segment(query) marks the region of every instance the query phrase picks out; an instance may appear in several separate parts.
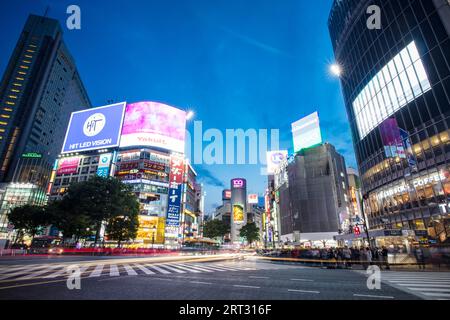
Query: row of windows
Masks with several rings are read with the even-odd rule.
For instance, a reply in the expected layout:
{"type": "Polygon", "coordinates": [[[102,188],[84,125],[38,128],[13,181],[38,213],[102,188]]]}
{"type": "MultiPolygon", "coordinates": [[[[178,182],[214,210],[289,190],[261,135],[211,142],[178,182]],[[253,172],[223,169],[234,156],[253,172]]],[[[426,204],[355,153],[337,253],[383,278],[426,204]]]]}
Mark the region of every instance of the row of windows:
{"type": "Polygon", "coordinates": [[[383,121],[407,104],[431,88],[428,78],[418,52],[414,40],[390,61],[366,86],[353,102],[353,107],[360,137],[362,139],[383,121]]]}

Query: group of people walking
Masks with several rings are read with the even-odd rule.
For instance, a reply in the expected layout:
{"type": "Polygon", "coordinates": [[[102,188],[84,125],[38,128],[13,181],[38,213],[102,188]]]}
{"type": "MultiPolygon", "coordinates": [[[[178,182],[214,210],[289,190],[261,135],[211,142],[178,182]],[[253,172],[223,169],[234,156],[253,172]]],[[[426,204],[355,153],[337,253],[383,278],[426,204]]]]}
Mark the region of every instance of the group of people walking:
{"type": "Polygon", "coordinates": [[[357,248],[351,247],[351,248],[347,247],[341,248],[330,248],[326,250],[322,256],[322,259],[328,260],[333,259],[336,261],[336,267],[342,266],[346,268],[352,268],[352,264],[361,264],[365,270],[370,265],[377,265],[381,268],[390,269],[388,261],[388,249],[383,246],[382,248],[374,247],[375,248],[363,247],[357,248]]]}

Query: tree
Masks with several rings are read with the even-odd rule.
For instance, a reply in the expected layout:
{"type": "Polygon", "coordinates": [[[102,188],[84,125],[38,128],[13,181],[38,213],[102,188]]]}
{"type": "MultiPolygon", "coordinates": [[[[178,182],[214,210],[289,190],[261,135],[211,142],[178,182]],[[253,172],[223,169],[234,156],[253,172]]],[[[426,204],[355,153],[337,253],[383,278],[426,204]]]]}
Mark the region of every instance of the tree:
{"type": "Polygon", "coordinates": [[[134,220],[133,216],[138,214],[139,208],[139,203],[137,198],[133,192],[131,186],[125,184],[116,178],[110,177],[106,177],[95,176],[86,181],[73,184],[69,187],[67,192],[60,201],[56,208],[59,216],[67,214],[66,223],[62,223],[71,234],[65,233],[65,236],[82,235],[84,230],[88,228],[95,231],[95,243],[97,243],[99,236],[101,227],[104,222],[108,223],[114,218],[122,216],[129,216],[133,222],[134,220]],[[74,221],[74,225],[71,225],[70,221],[74,221]]]}
{"type": "Polygon", "coordinates": [[[16,243],[20,238],[21,240],[26,233],[31,237],[33,237],[41,231],[45,226],[49,224],[49,218],[44,208],[45,207],[33,205],[23,205],[25,206],[16,207],[10,210],[7,214],[8,221],[13,224],[17,234],[16,238],[14,242],[16,243]]]}
{"type": "Polygon", "coordinates": [[[230,232],[230,226],[221,220],[210,220],[206,222],[205,223],[203,227],[203,234],[205,237],[212,238],[223,238],[226,234],[230,232]]]}
{"type": "Polygon", "coordinates": [[[252,222],[248,223],[240,229],[240,237],[245,238],[250,245],[255,241],[259,240],[260,238],[260,231],[256,224],[257,223],[252,222]]]}
{"type": "Polygon", "coordinates": [[[138,212],[134,213],[135,214],[111,218],[108,223],[106,230],[109,239],[113,240],[117,240],[118,242],[117,246],[120,248],[122,241],[127,241],[131,239],[135,239],[137,235],[138,227],[139,223],[138,218],[138,212]]]}

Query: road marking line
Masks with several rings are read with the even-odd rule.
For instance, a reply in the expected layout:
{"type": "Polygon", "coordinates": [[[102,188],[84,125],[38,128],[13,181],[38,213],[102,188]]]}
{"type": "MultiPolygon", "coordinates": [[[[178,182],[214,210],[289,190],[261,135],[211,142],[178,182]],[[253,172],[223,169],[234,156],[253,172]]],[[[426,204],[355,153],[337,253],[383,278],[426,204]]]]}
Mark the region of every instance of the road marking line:
{"type": "Polygon", "coordinates": [[[97,265],[96,267],[89,276],[90,277],[97,277],[101,276],[104,266],[103,264],[99,264],[101,265],[97,265]]]}
{"type": "Polygon", "coordinates": [[[450,297],[450,294],[446,293],[430,293],[422,292],[422,294],[428,296],[443,297],[450,297]]]}
{"type": "Polygon", "coordinates": [[[142,271],[146,274],[154,274],[156,273],[139,264],[134,264],[135,268],[136,267],[142,271]]]}
{"type": "Polygon", "coordinates": [[[307,293],[313,293],[317,294],[321,293],[319,291],[307,290],[292,289],[288,289],[288,292],[292,292],[307,293]]]}
{"type": "Polygon", "coordinates": [[[120,275],[117,265],[110,265],[110,276],[120,276],[120,275]]]}
{"type": "MultiPolygon", "coordinates": [[[[55,278],[59,276],[64,276],[64,274],[69,275],[68,271],[68,267],[71,267],[69,266],[64,266],[62,269],[52,274],[48,275],[42,278],[44,278],[45,279],[50,278],[55,278]]],[[[80,270],[80,275],[82,275],[90,266],[91,265],[87,265],[79,268],[80,270]]]]}
{"type": "Polygon", "coordinates": [[[444,284],[428,283],[424,282],[418,283],[411,282],[405,283],[400,283],[392,282],[395,284],[402,286],[408,286],[425,287],[442,287],[446,288],[450,287],[450,285],[448,284],[444,284]]]}
{"type": "Polygon", "coordinates": [[[301,279],[295,278],[293,279],[289,279],[292,281],[303,281],[308,282],[312,282],[315,280],[309,279],[301,279]]]}
{"type": "Polygon", "coordinates": [[[151,265],[145,265],[148,267],[156,270],[157,271],[158,271],[163,274],[168,274],[172,273],[168,271],[157,266],[151,265]]]}
{"type": "Polygon", "coordinates": [[[160,266],[176,272],[177,273],[185,273],[187,272],[179,269],[177,269],[175,268],[166,264],[160,266]]]}
{"type": "Polygon", "coordinates": [[[190,281],[190,283],[199,284],[205,284],[210,285],[213,283],[198,281],[190,281]]]}
{"type": "Polygon", "coordinates": [[[182,270],[187,270],[188,272],[197,273],[201,273],[202,271],[194,269],[191,267],[188,268],[188,267],[180,265],[181,264],[176,264],[174,265],[177,269],[178,268],[182,270]]]}
{"type": "Polygon", "coordinates": [[[251,288],[258,289],[261,287],[257,286],[241,285],[233,285],[234,287],[245,288],[251,288]]]}
{"type": "Polygon", "coordinates": [[[192,265],[188,264],[190,265],[184,264],[177,264],[180,265],[185,266],[193,269],[198,270],[201,272],[215,272],[212,270],[210,270],[203,267],[199,267],[192,265]]]}
{"type": "Polygon", "coordinates": [[[232,267],[220,264],[217,265],[220,267],[228,270],[235,271],[242,271],[242,268],[232,267]]]}
{"type": "MultiPolygon", "coordinates": [[[[227,271],[229,270],[221,267],[219,267],[215,265],[209,265],[205,266],[201,265],[201,267],[202,267],[214,270],[215,271],[227,271]]],[[[195,266],[198,266],[198,264],[195,264],[195,266]]]]}
{"type": "Polygon", "coordinates": [[[56,265],[58,266],[52,266],[28,275],[26,276],[21,277],[14,279],[17,280],[26,280],[34,278],[43,274],[51,272],[56,269],[60,267],[64,269],[64,267],[60,265],[56,265]]]}
{"type": "Polygon", "coordinates": [[[269,279],[269,277],[261,276],[249,276],[249,278],[262,279],[269,279]]]}
{"type": "Polygon", "coordinates": [[[24,275],[28,272],[31,272],[42,269],[47,268],[47,266],[45,265],[43,265],[39,267],[26,270],[22,270],[8,274],[4,275],[5,276],[0,277],[0,281],[1,280],[13,277],[19,275],[24,275]]]}
{"type": "Polygon", "coordinates": [[[129,265],[125,264],[126,265],[123,265],[128,274],[128,275],[133,276],[137,275],[136,271],[131,267],[129,265]]]}
{"type": "Polygon", "coordinates": [[[353,296],[362,297],[380,298],[389,299],[394,299],[394,297],[392,296],[382,296],[374,295],[358,294],[353,294],[353,296]]]}
{"type": "Polygon", "coordinates": [[[450,292],[450,289],[446,289],[430,288],[420,288],[412,287],[408,287],[407,289],[416,291],[429,292],[427,291],[434,292],[450,292]]]}

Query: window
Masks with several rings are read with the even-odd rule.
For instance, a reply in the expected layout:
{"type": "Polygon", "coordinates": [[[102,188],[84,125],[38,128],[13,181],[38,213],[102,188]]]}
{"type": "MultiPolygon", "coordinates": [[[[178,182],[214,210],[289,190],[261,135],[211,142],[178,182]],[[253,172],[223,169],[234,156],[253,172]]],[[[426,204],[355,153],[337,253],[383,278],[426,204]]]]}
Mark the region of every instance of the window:
{"type": "Polygon", "coordinates": [[[379,71],[360,93],[353,102],[353,109],[356,119],[359,135],[361,140],[366,136],[383,121],[402,108],[409,102],[417,98],[426,92],[431,89],[428,77],[414,41],[413,41],[399,53],[379,71]]]}

